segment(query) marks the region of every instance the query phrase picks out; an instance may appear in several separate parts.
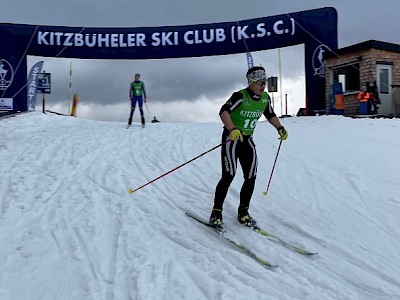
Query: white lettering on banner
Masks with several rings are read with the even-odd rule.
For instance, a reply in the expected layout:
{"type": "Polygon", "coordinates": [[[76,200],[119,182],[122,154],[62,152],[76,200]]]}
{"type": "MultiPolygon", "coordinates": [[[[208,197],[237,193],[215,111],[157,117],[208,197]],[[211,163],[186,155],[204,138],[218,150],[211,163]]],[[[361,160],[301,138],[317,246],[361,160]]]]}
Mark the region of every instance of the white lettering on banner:
{"type": "Polygon", "coordinates": [[[232,43],[242,40],[262,38],[270,37],[276,35],[294,35],[296,31],[295,27],[297,22],[291,17],[290,19],[283,19],[268,23],[261,22],[257,24],[236,26],[229,27],[229,36],[226,35],[225,28],[213,28],[190,30],[183,32],[176,31],[164,32],[154,32],[148,37],[143,33],[83,33],[61,32],[38,31],[37,38],[38,45],[72,47],[83,47],[118,48],[147,47],[146,39],[152,47],[167,46],[176,46],[183,42],[189,45],[208,44],[222,42],[226,41],[230,36],[232,43]]]}
{"type": "Polygon", "coordinates": [[[32,68],[29,74],[28,81],[29,79],[27,90],[27,103],[28,111],[34,111],[35,109],[36,102],[37,86],[37,78],[39,73],[40,73],[43,63],[43,61],[36,63],[32,68]]]}
{"type": "Polygon", "coordinates": [[[28,95],[28,101],[29,103],[33,100],[31,99],[36,96],[36,81],[37,75],[39,72],[39,67],[34,67],[32,73],[32,80],[29,86],[28,95]]]}
{"type": "Polygon", "coordinates": [[[296,22],[295,24],[295,19],[291,18],[287,20],[278,20],[274,22],[267,26],[267,24],[263,22],[256,24],[255,28],[249,25],[233,26],[230,29],[231,35],[231,39],[232,43],[236,43],[237,41],[249,39],[269,37],[273,35],[282,35],[286,34],[294,35],[296,31],[295,28],[296,22]]]}
{"type": "Polygon", "coordinates": [[[37,42],[40,46],[40,44],[49,45],[49,44],[45,38],[48,34],[48,32],[43,32],[39,31],[38,34],[37,38],[37,42]]]}
{"type": "Polygon", "coordinates": [[[217,28],[216,31],[216,41],[218,42],[222,42],[226,40],[226,36],[224,31],[225,30],[221,28],[217,28]]]}
{"type": "MultiPolygon", "coordinates": [[[[64,46],[71,46],[74,44],[72,43],[74,34],[72,33],[65,33],[66,38],[64,42],[64,46]]],[[[61,45],[61,40],[60,43],[61,45]]],[[[89,46],[90,48],[90,45],[89,46]]]]}
{"type": "Polygon", "coordinates": [[[107,34],[106,33],[104,38],[103,39],[102,34],[99,34],[98,37],[98,46],[101,47],[109,47],[109,45],[108,41],[109,35],[107,34]],[[104,46],[102,45],[103,41],[105,43],[104,46]]]}
{"type": "Polygon", "coordinates": [[[134,47],[135,43],[136,35],[134,34],[128,34],[128,40],[127,42],[129,47],[134,47]]]}
{"type": "Polygon", "coordinates": [[[223,28],[216,28],[218,29],[213,29],[207,30],[205,29],[201,31],[199,30],[189,31],[185,32],[184,37],[183,36],[185,43],[190,44],[199,44],[205,42],[205,43],[220,42],[225,41],[226,37],[225,33],[223,28]]]}
{"type": "Polygon", "coordinates": [[[79,34],[75,34],[75,38],[74,40],[75,46],[82,46],[84,45],[83,36],[84,35],[77,33],[79,34]]]}
{"type": "Polygon", "coordinates": [[[163,45],[161,46],[170,45],[178,45],[178,32],[166,32],[158,33],[160,32],[156,32],[152,34],[152,38],[153,42],[150,44],[153,46],[158,46],[163,45]],[[170,38],[174,39],[171,42],[170,38]],[[160,37],[161,34],[161,39],[160,37]]]}
{"type": "Polygon", "coordinates": [[[263,37],[265,36],[267,32],[265,28],[264,29],[265,23],[261,23],[259,24],[258,24],[256,28],[257,30],[257,35],[255,36],[259,37],[263,37]]]}
{"type": "Polygon", "coordinates": [[[125,42],[123,38],[123,34],[119,34],[118,37],[119,35],[119,39],[121,42],[120,47],[127,47],[127,42],[125,42]]]}
{"type": "MultiPolygon", "coordinates": [[[[29,86],[29,94],[28,96],[29,100],[32,100],[32,98],[35,94],[36,90],[36,82],[35,80],[37,79],[34,79],[29,86]]],[[[37,76],[33,76],[31,77],[35,77],[37,76]]]]}
{"type": "MultiPolygon", "coordinates": [[[[102,34],[88,34],[64,32],[47,32],[39,31],[37,37],[37,42],[39,45],[54,46],[66,46],[85,47],[83,46],[92,47],[110,47],[114,48],[119,47],[123,48],[127,47],[146,46],[145,40],[146,36],[142,33],[136,33],[124,34],[120,33],[102,34]]],[[[165,43],[171,44],[171,41],[165,41],[169,37],[163,39],[165,43]]],[[[177,33],[175,38],[177,41],[177,33]]]]}
{"type": "Polygon", "coordinates": [[[248,27],[249,26],[244,26],[243,28],[240,26],[237,27],[237,32],[238,40],[241,40],[242,38],[247,39],[250,37],[245,33],[247,32],[245,32],[248,27]]]}
{"type": "Polygon", "coordinates": [[[118,41],[118,35],[116,34],[111,34],[111,47],[117,47],[119,46],[118,41]]]}
{"type": "MultiPolygon", "coordinates": [[[[147,46],[145,42],[145,38],[146,38],[145,34],[141,33],[137,33],[139,34],[136,34],[137,38],[137,44],[135,45],[140,46],[147,46]]],[[[132,46],[134,46],[133,44],[132,46]]]]}
{"type": "Polygon", "coordinates": [[[60,44],[61,42],[62,33],[58,32],[55,33],[56,39],[56,43],[60,44]]]}
{"type": "Polygon", "coordinates": [[[284,32],[284,30],[283,29],[279,29],[278,26],[283,24],[283,21],[278,21],[274,23],[273,28],[273,29],[276,34],[283,34],[284,32]]]}
{"type": "Polygon", "coordinates": [[[89,47],[94,47],[96,44],[96,38],[88,34],[85,34],[85,45],[87,45],[89,47]]]}

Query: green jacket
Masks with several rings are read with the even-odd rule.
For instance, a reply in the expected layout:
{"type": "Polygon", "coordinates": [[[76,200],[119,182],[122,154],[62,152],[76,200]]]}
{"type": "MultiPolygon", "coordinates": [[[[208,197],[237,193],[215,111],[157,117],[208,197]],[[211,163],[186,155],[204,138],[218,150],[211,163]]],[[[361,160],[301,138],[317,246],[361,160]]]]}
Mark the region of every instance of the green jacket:
{"type": "Polygon", "coordinates": [[[247,90],[244,89],[239,91],[243,94],[243,99],[239,106],[229,113],[235,126],[240,130],[246,135],[252,135],[259,119],[265,111],[269,103],[270,99],[268,93],[264,92],[259,100],[255,100],[248,94],[247,90]]]}
{"type": "Polygon", "coordinates": [[[141,96],[143,95],[147,99],[146,94],[144,82],[140,81],[132,81],[130,87],[130,91],[129,93],[131,98],[134,96],[141,96]]]}

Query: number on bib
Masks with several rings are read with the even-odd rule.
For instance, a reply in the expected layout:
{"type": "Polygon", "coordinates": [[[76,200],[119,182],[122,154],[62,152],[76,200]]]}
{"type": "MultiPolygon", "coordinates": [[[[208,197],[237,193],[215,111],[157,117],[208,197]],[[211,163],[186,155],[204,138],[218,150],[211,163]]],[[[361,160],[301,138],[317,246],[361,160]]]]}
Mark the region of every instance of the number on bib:
{"type": "Polygon", "coordinates": [[[245,128],[250,128],[254,129],[256,126],[256,124],[258,120],[256,119],[246,119],[244,122],[244,128],[247,129],[245,128]]]}

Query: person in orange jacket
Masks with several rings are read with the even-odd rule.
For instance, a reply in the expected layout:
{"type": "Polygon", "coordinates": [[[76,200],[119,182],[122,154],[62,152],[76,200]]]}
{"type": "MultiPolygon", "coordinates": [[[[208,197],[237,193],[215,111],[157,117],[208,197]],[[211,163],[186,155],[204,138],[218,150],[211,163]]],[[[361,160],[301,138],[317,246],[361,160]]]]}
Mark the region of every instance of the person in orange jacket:
{"type": "Polygon", "coordinates": [[[368,111],[368,105],[370,96],[365,86],[363,86],[360,91],[357,97],[359,101],[359,109],[360,115],[367,115],[368,111]]]}

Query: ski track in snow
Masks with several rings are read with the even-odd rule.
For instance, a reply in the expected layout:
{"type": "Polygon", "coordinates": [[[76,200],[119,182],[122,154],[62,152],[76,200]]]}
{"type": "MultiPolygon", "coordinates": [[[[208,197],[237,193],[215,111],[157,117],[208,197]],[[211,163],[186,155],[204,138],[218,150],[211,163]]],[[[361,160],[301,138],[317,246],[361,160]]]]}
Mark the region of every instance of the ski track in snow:
{"type": "Polygon", "coordinates": [[[259,256],[280,266],[276,269],[267,269],[233,248],[208,228],[186,217],[184,211],[192,211],[207,220],[213,203],[214,190],[220,176],[219,148],[130,195],[128,189],[138,187],[219,144],[222,125],[212,123],[171,123],[147,124],[146,129],[136,125],[126,130],[124,123],[99,122],[35,113],[0,120],[0,156],[1,160],[0,209],[0,300],[27,299],[102,299],[106,300],[151,299],[400,299],[399,255],[400,237],[398,216],[400,205],[397,195],[400,183],[393,175],[400,162],[393,161],[386,174],[373,162],[370,170],[358,164],[358,155],[336,158],[343,148],[353,152],[360,145],[379,151],[379,146],[398,154],[400,143],[366,131],[359,125],[370,126],[379,124],[388,136],[399,135],[400,127],[398,120],[356,120],[336,117],[294,118],[282,120],[291,133],[282,146],[268,195],[262,195],[268,182],[278,143],[275,130],[262,121],[254,136],[259,156],[257,181],[250,211],[262,227],[290,243],[320,254],[312,257],[304,257],[240,226],[235,219],[242,178],[239,170],[228,194],[224,208],[224,222],[235,240],[247,246],[259,256]],[[310,135],[314,141],[304,142],[310,135]],[[330,146],[336,153],[329,153],[330,146]]]}

